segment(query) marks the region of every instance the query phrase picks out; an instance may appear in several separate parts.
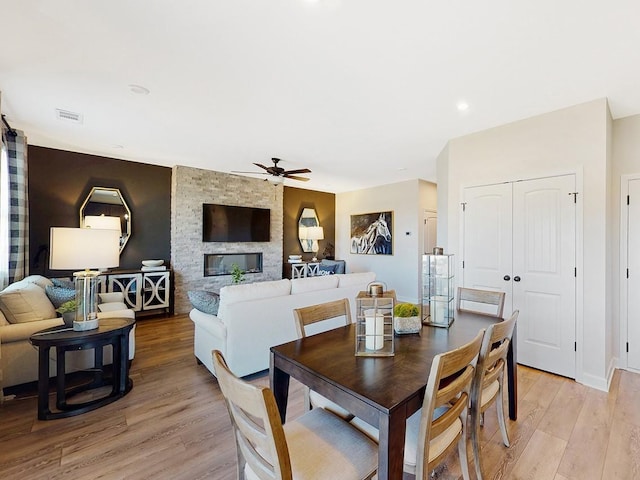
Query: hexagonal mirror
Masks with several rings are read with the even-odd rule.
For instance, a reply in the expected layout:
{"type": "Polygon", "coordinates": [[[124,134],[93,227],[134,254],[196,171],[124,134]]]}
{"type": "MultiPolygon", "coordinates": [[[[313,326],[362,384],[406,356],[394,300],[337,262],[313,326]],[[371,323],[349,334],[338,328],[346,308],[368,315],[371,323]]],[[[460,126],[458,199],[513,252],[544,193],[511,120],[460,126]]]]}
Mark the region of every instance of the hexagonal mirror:
{"type": "Polygon", "coordinates": [[[122,195],[119,189],[104,187],[93,187],[80,209],[80,228],[88,227],[92,228],[115,229],[120,231],[120,253],[131,236],[131,212],[122,195]]]}

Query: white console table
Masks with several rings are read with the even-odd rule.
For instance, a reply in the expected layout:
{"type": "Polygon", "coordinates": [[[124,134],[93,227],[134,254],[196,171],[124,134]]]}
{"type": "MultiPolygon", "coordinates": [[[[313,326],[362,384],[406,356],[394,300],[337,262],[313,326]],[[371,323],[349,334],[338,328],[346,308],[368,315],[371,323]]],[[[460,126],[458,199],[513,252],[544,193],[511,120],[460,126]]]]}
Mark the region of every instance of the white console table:
{"type": "Polygon", "coordinates": [[[320,262],[298,262],[296,263],[287,263],[290,267],[290,271],[289,278],[293,279],[300,278],[310,277],[319,275],[319,270],[320,262]]]}
{"type": "Polygon", "coordinates": [[[100,293],[111,293],[120,292],[124,294],[124,303],[136,312],[152,312],[163,309],[170,314],[172,309],[171,300],[171,270],[155,271],[129,270],[123,270],[104,273],[100,275],[100,293]]]}

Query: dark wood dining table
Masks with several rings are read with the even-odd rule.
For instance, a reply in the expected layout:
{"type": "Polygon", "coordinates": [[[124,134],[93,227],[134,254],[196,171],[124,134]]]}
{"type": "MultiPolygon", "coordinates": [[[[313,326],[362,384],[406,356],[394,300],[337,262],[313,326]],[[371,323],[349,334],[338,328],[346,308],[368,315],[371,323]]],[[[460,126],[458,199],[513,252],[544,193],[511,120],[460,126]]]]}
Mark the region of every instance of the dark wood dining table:
{"type": "MultiPolygon", "coordinates": [[[[450,328],[423,326],[419,334],[395,336],[395,355],[391,357],[364,357],[355,355],[355,324],[348,325],[273,347],[270,354],[270,384],[284,424],[286,416],[290,376],[338,404],[379,430],[378,478],[382,480],[391,479],[402,479],[406,419],[421,408],[432,361],[436,355],[460,346],[473,339],[479,330],[501,320],[489,316],[458,311],[450,328]]],[[[513,420],[517,419],[516,334],[515,330],[508,355],[507,375],[508,379],[509,417],[513,420]]]]}

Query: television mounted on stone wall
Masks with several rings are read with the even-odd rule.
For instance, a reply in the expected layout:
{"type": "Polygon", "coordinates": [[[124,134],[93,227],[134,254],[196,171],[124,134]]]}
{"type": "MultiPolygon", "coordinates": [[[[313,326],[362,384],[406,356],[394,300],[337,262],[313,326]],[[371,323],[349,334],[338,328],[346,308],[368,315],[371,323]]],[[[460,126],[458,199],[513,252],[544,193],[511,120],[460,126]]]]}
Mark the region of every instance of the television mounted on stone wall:
{"type": "Polygon", "coordinates": [[[203,242],[270,242],[270,209],[216,204],[203,204],[203,242]]]}

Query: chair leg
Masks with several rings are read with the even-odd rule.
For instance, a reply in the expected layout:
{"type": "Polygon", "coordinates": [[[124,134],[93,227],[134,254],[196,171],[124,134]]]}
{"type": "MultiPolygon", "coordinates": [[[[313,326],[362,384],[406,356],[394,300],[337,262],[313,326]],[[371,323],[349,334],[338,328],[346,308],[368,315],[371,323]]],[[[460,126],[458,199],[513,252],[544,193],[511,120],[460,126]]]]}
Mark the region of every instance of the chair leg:
{"type": "Polygon", "coordinates": [[[463,479],[466,480],[470,480],[469,468],[468,468],[467,445],[466,418],[466,414],[463,419],[462,426],[463,424],[461,437],[458,442],[458,447],[459,459],[461,467],[463,479]]]}
{"type": "Polygon", "coordinates": [[[471,435],[471,440],[476,476],[478,480],[483,480],[482,471],[482,461],[480,455],[480,431],[479,418],[482,414],[477,411],[478,406],[477,408],[472,407],[471,412],[470,421],[471,435]]]}
{"type": "Polygon", "coordinates": [[[500,375],[499,380],[499,393],[496,399],[497,407],[497,412],[498,420],[502,436],[503,442],[506,447],[510,447],[510,443],[507,432],[506,427],[504,412],[503,399],[503,375],[500,375]]]}
{"type": "Polygon", "coordinates": [[[310,388],[306,386],[304,388],[304,411],[309,411],[313,408],[311,403],[310,394],[310,388]]]}

